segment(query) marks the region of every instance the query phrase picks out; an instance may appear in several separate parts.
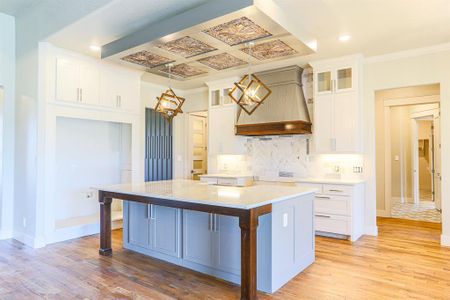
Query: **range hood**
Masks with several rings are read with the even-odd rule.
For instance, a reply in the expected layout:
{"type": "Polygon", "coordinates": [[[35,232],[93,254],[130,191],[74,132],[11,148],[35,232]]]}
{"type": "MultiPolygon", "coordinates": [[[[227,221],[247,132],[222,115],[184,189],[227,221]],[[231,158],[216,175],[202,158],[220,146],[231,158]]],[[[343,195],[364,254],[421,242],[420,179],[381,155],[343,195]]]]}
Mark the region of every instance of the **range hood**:
{"type": "Polygon", "coordinates": [[[301,78],[303,69],[297,66],[291,66],[283,68],[267,71],[255,73],[272,91],[271,95],[250,115],[246,114],[243,110],[239,110],[235,131],[236,135],[256,136],[277,135],[311,134],[311,123],[303,91],[301,78]]]}

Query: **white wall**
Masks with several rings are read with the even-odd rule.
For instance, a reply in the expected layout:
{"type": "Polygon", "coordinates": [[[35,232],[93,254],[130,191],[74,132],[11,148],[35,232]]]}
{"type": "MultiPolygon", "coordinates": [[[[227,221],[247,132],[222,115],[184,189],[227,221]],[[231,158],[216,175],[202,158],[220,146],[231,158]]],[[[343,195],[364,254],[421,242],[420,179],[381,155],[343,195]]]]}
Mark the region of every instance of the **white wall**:
{"type": "MultiPolygon", "coordinates": [[[[364,133],[366,154],[365,165],[368,183],[367,185],[366,202],[367,213],[366,218],[372,226],[376,226],[376,178],[375,165],[376,161],[375,126],[375,92],[379,90],[436,83],[440,83],[441,107],[441,128],[450,128],[450,45],[442,45],[441,49],[432,48],[423,50],[421,55],[417,50],[413,53],[408,52],[369,59],[365,66],[364,106],[365,134],[364,133]]],[[[442,160],[442,231],[441,243],[450,246],[450,157],[443,155],[442,160]]],[[[442,153],[448,153],[450,149],[450,131],[442,130],[442,153]]]]}
{"type": "Polygon", "coordinates": [[[3,119],[3,130],[2,141],[3,153],[2,158],[2,173],[0,177],[2,181],[1,185],[2,191],[0,198],[0,239],[3,239],[12,237],[13,227],[14,185],[14,122],[15,116],[14,112],[15,106],[15,41],[15,20],[13,17],[0,13],[0,86],[3,87],[4,96],[3,119]]]}
{"type": "MultiPolygon", "coordinates": [[[[128,134],[124,141],[129,141],[131,134],[131,126],[126,124],[69,118],[57,118],[56,125],[56,185],[55,196],[57,200],[55,204],[55,221],[85,216],[94,214],[98,215],[99,209],[97,198],[90,194],[92,186],[97,186],[122,183],[122,172],[126,166],[122,163],[131,160],[122,156],[131,154],[129,150],[123,154],[122,147],[123,134],[128,134]],[[122,126],[128,127],[126,131],[122,131],[122,126]]],[[[127,144],[131,149],[131,143],[127,144]]]]}

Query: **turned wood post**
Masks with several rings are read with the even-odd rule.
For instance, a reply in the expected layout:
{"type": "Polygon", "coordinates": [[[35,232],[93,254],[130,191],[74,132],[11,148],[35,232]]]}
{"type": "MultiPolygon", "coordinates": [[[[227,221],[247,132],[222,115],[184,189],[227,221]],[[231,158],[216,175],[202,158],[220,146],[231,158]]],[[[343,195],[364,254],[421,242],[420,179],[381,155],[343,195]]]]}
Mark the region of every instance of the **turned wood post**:
{"type": "Polygon", "coordinates": [[[112,198],[108,197],[105,197],[104,192],[99,191],[100,215],[100,245],[99,254],[104,256],[108,256],[112,255],[111,236],[111,208],[112,198]]]}
{"type": "Polygon", "coordinates": [[[239,225],[241,229],[241,300],[252,300],[257,299],[257,236],[258,218],[252,209],[239,218],[239,225]]]}

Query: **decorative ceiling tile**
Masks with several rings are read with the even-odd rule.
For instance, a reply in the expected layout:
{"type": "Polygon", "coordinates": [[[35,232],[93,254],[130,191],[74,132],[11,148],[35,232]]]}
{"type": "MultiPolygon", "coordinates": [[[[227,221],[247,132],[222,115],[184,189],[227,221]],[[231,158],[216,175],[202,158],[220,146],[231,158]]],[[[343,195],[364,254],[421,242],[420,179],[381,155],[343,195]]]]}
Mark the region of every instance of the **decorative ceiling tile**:
{"type": "Polygon", "coordinates": [[[203,31],[205,33],[231,46],[243,43],[265,37],[271,36],[271,33],[270,33],[246,17],[242,17],[237,19],[221,24],[203,31]]]}
{"type": "Polygon", "coordinates": [[[173,62],[173,60],[144,50],[133,54],[131,54],[122,58],[121,59],[128,62],[140,65],[145,67],[152,68],[173,62]]]}
{"type": "Polygon", "coordinates": [[[213,51],[217,49],[203,42],[188,36],[186,36],[181,38],[162,44],[156,46],[172,53],[186,58],[202,54],[213,51]]]}
{"type": "Polygon", "coordinates": [[[246,62],[238,58],[227,53],[221,53],[221,54],[210,56],[199,60],[197,61],[201,63],[216,70],[222,70],[246,64],[246,62]]]}
{"type": "Polygon", "coordinates": [[[288,45],[280,40],[274,40],[272,41],[259,44],[252,47],[251,51],[248,47],[240,49],[240,50],[248,54],[251,52],[251,55],[259,60],[263,60],[277,58],[292,55],[298,52],[292,48],[288,45]]]}
{"type": "MultiPolygon", "coordinates": [[[[204,74],[207,73],[204,69],[195,67],[184,63],[170,67],[170,72],[171,74],[185,78],[187,77],[191,77],[204,74]]],[[[169,69],[168,67],[165,67],[159,71],[169,74],[169,69]]]]}

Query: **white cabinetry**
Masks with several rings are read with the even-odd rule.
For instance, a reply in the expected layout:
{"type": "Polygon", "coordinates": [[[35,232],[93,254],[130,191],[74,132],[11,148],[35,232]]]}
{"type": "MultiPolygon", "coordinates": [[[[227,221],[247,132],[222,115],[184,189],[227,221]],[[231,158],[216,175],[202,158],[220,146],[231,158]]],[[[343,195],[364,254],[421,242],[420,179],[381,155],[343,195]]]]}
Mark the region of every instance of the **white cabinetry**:
{"type": "Polygon", "coordinates": [[[99,100],[99,72],[96,66],[85,64],[73,59],[62,58],[58,57],[56,61],[56,101],[78,102],[88,104],[98,104],[99,100]]]}
{"type": "Polygon", "coordinates": [[[237,78],[230,79],[214,82],[208,82],[209,90],[209,113],[208,120],[209,124],[208,129],[208,155],[233,154],[244,154],[244,137],[238,136],[235,135],[235,125],[237,117],[237,106],[227,94],[232,87],[237,78]]]}
{"type": "MultiPolygon", "coordinates": [[[[138,112],[140,105],[140,98],[139,94],[140,86],[140,75],[136,72],[114,66],[90,59],[79,58],[74,55],[56,54],[54,58],[55,65],[55,75],[54,80],[55,92],[54,101],[60,104],[66,103],[71,104],[79,104],[86,105],[90,107],[104,108],[127,112],[138,112]]],[[[52,101],[50,97],[48,101],[52,101]]]]}
{"type": "Polygon", "coordinates": [[[362,150],[362,127],[361,116],[362,112],[361,69],[362,64],[360,56],[353,56],[340,59],[323,61],[311,63],[314,69],[314,91],[315,95],[314,112],[314,130],[315,150],[319,153],[360,153],[362,150]]]}
{"type": "Polygon", "coordinates": [[[298,186],[307,187],[314,187],[317,191],[315,198],[314,208],[315,212],[315,229],[317,235],[342,235],[349,236],[351,241],[355,241],[363,234],[364,206],[364,183],[360,183],[351,185],[335,184],[323,184],[297,183],[298,186]]]}

